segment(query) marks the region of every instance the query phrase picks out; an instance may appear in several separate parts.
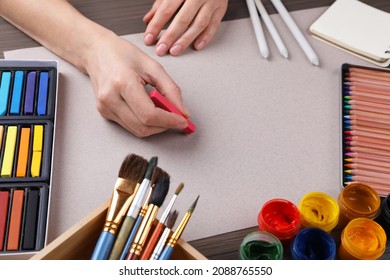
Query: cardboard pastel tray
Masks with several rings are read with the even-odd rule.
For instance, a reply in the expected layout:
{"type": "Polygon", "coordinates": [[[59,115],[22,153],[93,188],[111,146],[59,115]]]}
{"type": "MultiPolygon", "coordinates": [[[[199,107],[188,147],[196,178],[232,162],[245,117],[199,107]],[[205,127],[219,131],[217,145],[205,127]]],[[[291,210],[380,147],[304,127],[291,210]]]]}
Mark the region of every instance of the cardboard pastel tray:
{"type": "Polygon", "coordinates": [[[390,70],[382,68],[367,67],[349,64],[343,64],[341,68],[341,117],[342,169],[342,186],[344,187],[351,182],[359,182],[370,186],[376,190],[382,197],[390,193],[390,70]]]}
{"type": "MultiPolygon", "coordinates": [[[[105,202],[80,221],[52,242],[48,244],[45,248],[31,258],[34,260],[87,260],[91,258],[95,246],[103,227],[110,202],[110,199],[105,202]]],[[[182,239],[179,240],[175,248],[171,259],[182,260],[206,260],[206,257],[182,239]]]]}
{"type": "Polygon", "coordinates": [[[52,169],[53,162],[58,82],[57,61],[15,60],[0,60],[0,201],[0,259],[27,259],[40,250],[46,245],[47,226],[50,201],[52,169]]]}

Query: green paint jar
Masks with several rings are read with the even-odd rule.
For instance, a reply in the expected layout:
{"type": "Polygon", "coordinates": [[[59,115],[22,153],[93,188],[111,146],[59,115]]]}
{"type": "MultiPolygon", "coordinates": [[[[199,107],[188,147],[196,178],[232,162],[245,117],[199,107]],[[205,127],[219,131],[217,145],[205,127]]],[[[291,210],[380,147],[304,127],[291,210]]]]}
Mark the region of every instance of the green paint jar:
{"type": "Polygon", "coordinates": [[[243,240],[240,246],[239,252],[239,256],[241,260],[281,260],[283,257],[283,246],[279,239],[272,234],[264,231],[257,231],[248,234],[243,240]]]}

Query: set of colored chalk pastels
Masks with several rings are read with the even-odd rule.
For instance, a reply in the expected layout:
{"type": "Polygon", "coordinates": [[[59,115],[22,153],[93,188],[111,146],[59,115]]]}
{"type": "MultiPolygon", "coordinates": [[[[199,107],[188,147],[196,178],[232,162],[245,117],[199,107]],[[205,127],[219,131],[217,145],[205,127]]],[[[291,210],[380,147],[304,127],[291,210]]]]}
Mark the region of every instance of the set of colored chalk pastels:
{"type": "Polygon", "coordinates": [[[46,242],[48,214],[49,211],[52,167],[54,150],[55,120],[57,97],[58,74],[56,61],[12,60],[0,60],[0,67],[0,203],[0,259],[15,258],[28,258],[45,246],[46,242]]]}

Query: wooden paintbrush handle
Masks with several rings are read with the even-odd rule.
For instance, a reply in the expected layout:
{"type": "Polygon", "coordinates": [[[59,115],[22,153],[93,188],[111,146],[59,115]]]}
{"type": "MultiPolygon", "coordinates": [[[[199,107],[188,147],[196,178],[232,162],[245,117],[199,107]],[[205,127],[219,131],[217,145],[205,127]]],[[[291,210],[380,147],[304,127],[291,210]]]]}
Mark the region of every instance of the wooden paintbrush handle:
{"type": "Polygon", "coordinates": [[[148,242],[141,255],[140,259],[142,260],[146,260],[150,259],[150,257],[157,243],[163,232],[165,227],[164,224],[159,222],[155,228],[148,242]]]}

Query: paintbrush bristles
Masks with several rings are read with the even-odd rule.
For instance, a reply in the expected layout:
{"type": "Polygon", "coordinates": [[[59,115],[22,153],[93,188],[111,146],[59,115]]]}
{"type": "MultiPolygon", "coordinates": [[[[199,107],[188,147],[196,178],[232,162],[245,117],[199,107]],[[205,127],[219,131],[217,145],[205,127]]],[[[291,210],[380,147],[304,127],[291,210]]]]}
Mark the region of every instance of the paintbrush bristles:
{"type": "Polygon", "coordinates": [[[160,167],[156,166],[153,171],[152,176],[150,181],[150,185],[153,186],[155,185],[158,179],[163,173],[164,172],[160,167]]]}
{"type": "Polygon", "coordinates": [[[150,180],[152,176],[154,170],[157,165],[158,159],[157,157],[152,157],[149,161],[147,169],[145,175],[145,179],[146,179],[150,180]]]}
{"type": "Polygon", "coordinates": [[[184,183],[180,183],[175,192],[175,195],[179,195],[179,194],[182,190],[184,187],[184,183]]]}
{"type": "Polygon", "coordinates": [[[133,180],[137,182],[141,181],[145,173],[148,163],[143,157],[133,154],[129,154],[123,161],[119,170],[118,177],[124,179],[133,180]]]}
{"type": "Polygon", "coordinates": [[[157,180],[154,188],[152,194],[150,201],[150,205],[151,204],[155,205],[160,208],[164,201],[169,190],[170,180],[170,176],[164,171],[163,171],[157,180]]]}
{"type": "Polygon", "coordinates": [[[198,200],[200,196],[198,194],[198,196],[194,202],[190,207],[188,210],[188,212],[191,212],[191,214],[194,210],[197,204],[198,200]]]}
{"type": "Polygon", "coordinates": [[[177,219],[178,215],[178,211],[176,210],[172,211],[174,212],[170,212],[166,223],[166,227],[170,229],[172,229],[177,219]]]}

